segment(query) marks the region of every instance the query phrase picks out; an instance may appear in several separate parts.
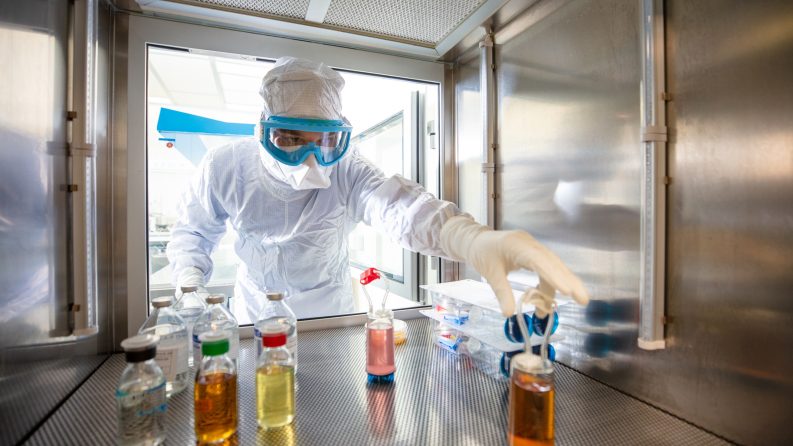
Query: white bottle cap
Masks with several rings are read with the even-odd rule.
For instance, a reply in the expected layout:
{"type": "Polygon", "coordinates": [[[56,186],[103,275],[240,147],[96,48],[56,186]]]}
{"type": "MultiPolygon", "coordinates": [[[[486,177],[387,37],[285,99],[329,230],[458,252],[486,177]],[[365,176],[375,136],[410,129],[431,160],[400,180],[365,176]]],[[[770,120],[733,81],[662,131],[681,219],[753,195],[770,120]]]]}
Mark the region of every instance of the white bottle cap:
{"type": "Polygon", "coordinates": [[[169,296],[162,296],[151,299],[151,303],[154,308],[157,308],[168,307],[172,305],[172,298],[169,296]]]}
{"type": "Polygon", "coordinates": [[[224,302],[226,297],[224,294],[214,294],[216,295],[211,295],[206,298],[206,302],[209,304],[219,304],[224,302]]]}
{"type": "Polygon", "coordinates": [[[159,335],[153,334],[140,334],[126,339],[121,342],[121,347],[126,352],[143,351],[156,346],[160,339],[159,335]]]}

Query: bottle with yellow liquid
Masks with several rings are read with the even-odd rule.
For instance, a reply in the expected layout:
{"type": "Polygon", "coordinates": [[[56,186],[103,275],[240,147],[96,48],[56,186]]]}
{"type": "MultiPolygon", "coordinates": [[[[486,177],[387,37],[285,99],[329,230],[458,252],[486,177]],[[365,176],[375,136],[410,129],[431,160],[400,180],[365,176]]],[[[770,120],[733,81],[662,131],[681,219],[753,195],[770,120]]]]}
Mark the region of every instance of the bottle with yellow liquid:
{"type": "Polygon", "coordinates": [[[295,418],[295,374],[294,359],[286,346],[289,327],[282,324],[269,324],[261,328],[262,351],[257,364],[256,382],[257,388],[257,417],[259,426],[265,429],[271,429],[289,425],[295,418]]]}
{"type": "Polygon", "coordinates": [[[200,339],[203,359],[196,374],[194,389],[195,431],[197,443],[222,443],[226,441],[236,432],[238,416],[237,403],[237,372],[235,364],[228,355],[230,334],[225,331],[212,331],[201,334],[200,339]]]}
{"type": "Polygon", "coordinates": [[[539,356],[528,353],[522,353],[513,357],[511,361],[511,369],[508,414],[508,444],[512,446],[550,446],[554,444],[554,393],[553,368],[550,361],[539,356]]]}

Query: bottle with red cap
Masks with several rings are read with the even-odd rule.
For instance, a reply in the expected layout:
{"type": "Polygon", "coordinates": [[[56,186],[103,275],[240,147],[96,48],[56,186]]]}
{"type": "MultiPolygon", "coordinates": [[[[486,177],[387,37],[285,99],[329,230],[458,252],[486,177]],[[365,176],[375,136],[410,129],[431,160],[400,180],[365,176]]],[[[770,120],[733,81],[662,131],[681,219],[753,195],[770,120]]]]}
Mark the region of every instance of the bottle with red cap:
{"type": "Polygon", "coordinates": [[[259,426],[264,429],[278,428],[292,423],[295,416],[295,374],[294,359],[286,346],[290,327],[286,324],[272,323],[260,327],[262,348],[263,348],[258,360],[256,377],[257,393],[257,417],[259,426]]]}

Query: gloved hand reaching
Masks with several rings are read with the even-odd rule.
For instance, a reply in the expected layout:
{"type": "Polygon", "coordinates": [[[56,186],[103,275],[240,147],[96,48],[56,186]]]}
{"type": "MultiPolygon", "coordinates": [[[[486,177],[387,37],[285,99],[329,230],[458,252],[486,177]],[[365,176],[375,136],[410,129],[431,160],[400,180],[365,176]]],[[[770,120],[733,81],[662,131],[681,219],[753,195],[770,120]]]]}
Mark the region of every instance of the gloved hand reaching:
{"type": "Polygon", "coordinates": [[[205,288],[205,281],[203,272],[199,269],[195,267],[188,267],[180,271],[177,281],[174,306],[180,301],[183,295],[188,290],[195,291],[203,303],[209,295],[209,291],[205,288]]]}
{"type": "Polygon", "coordinates": [[[581,305],[586,305],[590,298],[580,279],[565,266],[560,258],[526,232],[517,230],[507,231],[496,231],[477,223],[469,216],[461,215],[449,219],[442,228],[440,236],[441,247],[446,254],[453,259],[471,264],[487,281],[493,289],[499,302],[503,315],[509,316],[515,313],[515,300],[507,278],[508,272],[522,268],[536,272],[540,278],[539,293],[534,293],[528,301],[535,305],[538,317],[543,317],[550,313],[556,290],[571,297],[581,305]]]}

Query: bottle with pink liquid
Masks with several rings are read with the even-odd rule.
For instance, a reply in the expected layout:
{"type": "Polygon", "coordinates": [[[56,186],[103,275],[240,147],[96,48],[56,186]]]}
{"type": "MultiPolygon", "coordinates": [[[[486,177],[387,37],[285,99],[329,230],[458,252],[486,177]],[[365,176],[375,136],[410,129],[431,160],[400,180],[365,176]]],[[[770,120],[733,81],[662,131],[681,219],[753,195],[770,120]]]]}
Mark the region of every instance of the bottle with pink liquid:
{"type": "Polygon", "coordinates": [[[395,370],[394,351],[393,311],[382,308],[368,313],[368,321],[366,325],[367,345],[367,363],[366,368],[369,383],[393,383],[395,370]]]}

